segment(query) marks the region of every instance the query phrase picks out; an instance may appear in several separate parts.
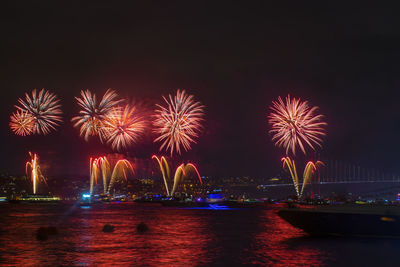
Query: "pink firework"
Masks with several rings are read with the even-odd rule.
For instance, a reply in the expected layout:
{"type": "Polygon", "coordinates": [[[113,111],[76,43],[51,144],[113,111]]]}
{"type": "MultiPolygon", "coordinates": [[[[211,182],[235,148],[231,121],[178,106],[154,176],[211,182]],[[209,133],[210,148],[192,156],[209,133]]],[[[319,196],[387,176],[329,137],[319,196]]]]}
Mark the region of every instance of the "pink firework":
{"type": "Polygon", "coordinates": [[[271,128],[270,132],[273,136],[272,139],[278,147],[284,147],[286,150],[286,154],[288,154],[290,149],[293,154],[297,153],[295,148],[299,147],[306,154],[305,146],[307,145],[314,150],[314,145],[321,146],[323,136],[325,136],[325,131],[324,126],[328,125],[323,120],[323,115],[314,114],[319,107],[310,107],[307,101],[301,101],[300,99],[292,98],[288,95],[285,103],[280,96],[277,101],[273,101],[270,108],[272,111],[268,117],[271,128]]]}
{"type": "Polygon", "coordinates": [[[119,151],[124,148],[126,149],[129,146],[137,142],[140,136],[144,133],[146,126],[144,119],[139,115],[136,106],[127,105],[124,107],[120,107],[114,108],[109,112],[104,120],[104,128],[105,138],[112,148],[119,151]]]}
{"type": "Polygon", "coordinates": [[[96,95],[91,93],[89,90],[81,91],[81,97],[75,97],[79,106],[81,107],[81,111],[79,112],[79,116],[72,118],[72,122],[75,122],[74,127],[80,127],[80,135],[84,137],[87,142],[90,136],[98,135],[102,141],[104,137],[104,120],[114,107],[116,107],[122,100],[116,100],[117,96],[116,92],[114,90],[108,89],[104,95],[99,103],[97,102],[96,95]]]}
{"type": "Polygon", "coordinates": [[[191,143],[195,143],[201,128],[201,123],[203,119],[204,111],[203,113],[204,106],[194,100],[194,96],[186,94],[185,90],[177,90],[176,94],[173,98],[170,94],[168,99],[162,96],[167,106],[157,105],[158,109],[155,110],[155,119],[153,123],[155,129],[154,131],[159,135],[153,142],[161,142],[160,151],[164,148],[170,151],[171,157],[175,150],[180,155],[182,146],[187,151],[191,149],[191,143]]]}
{"type": "Polygon", "coordinates": [[[29,114],[33,119],[34,124],[32,132],[35,134],[42,134],[46,135],[57,126],[62,121],[61,116],[62,112],[60,108],[59,100],[56,95],[44,89],[40,90],[38,94],[35,88],[30,95],[26,92],[24,101],[21,97],[18,101],[19,105],[14,106],[21,112],[29,114]]]}

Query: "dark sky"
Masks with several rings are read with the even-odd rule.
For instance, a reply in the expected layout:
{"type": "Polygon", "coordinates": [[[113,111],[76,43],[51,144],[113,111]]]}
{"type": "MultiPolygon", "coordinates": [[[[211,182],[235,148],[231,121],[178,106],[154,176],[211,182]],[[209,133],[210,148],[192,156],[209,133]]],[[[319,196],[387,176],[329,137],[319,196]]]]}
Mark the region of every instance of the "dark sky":
{"type": "MultiPolygon", "coordinates": [[[[116,89],[121,96],[136,99],[151,107],[161,100],[161,96],[173,92],[178,88],[185,88],[207,106],[205,128],[193,150],[182,157],[196,161],[203,173],[214,175],[254,175],[262,177],[274,175],[280,167],[280,159],[285,152],[273,145],[268,134],[267,111],[272,100],[289,93],[320,107],[319,111],[326,116],[328,134],[320,151],[322,158],[336,159],[400,174],[399,155],[400,108],[399,103],[400,75],[400,19],[396,7],[388,5],[377,6],[340,4],[336,2],[314,1],[243,1],[234,3],[211,1],[161,1],[157,3],[125,4],[108,2],[93,4],[60,4],[50,1],[33,4],[28,0],[2,7],[0,48],[1,58],[0,82],[1,86],[0,125],[1,155],[0,170],[4,172],[22,173],[28,150],[38,151],[43,161],[48,163],[50,173],[68,175],[85,173],[89,156],[112,152],[109,148],[94,141],[85,144],[69,121],[78,110],[73,98],[85,87],[102,95],[107,87],[116,89]],[[14,136],[8,128],[9,117],[18,98],[32,88],[46,88],[56,93],[62,100],[65,121],[58,131],[47,136],[25,137],[14,136]]],[[[131,148],[129,154],[147,158],[158,150],[148,137],[140,144],[131,148]]]]}

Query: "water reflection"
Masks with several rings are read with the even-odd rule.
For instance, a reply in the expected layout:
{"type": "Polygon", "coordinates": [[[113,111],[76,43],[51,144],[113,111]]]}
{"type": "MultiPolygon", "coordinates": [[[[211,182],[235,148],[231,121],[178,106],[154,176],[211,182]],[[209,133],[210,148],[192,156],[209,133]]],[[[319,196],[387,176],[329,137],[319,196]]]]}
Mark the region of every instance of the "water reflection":
{"type": "Polygon", "coordinates": [[[310,246],[306,243],[296,242],[293,240],[300,240],[304,238],[308,238],[306,234],[300,230],[293,227],[276,215],[274,211],[264,211],[259,220],[260,223],[259,228],[260,229],[255,236],[254,242],[251,248],[253,250],[252,257],[245,259],[253,264],[261,265],[292,266],[319,266],[324,265],[329,257],[328,253],[323,251],[317,247],[310,246]]]}
{"type": "Polygon", "coordinates": [[[310,238],[301,231],[294,228],[279,218],[273,210],[241,209],[237,210],[177,209],[141,204],[124,204],[99,205],[86,208],[70,205],[0,205],[0,264],[7,266],[122,266],[233,266],[244,265],[293,266],[346,265],[350,263],[366,265],[395,265],[400,247],[400,242],[396,240],[344,239],[322,239],[310,238]],[[46,241],[36,241],[35,232],[39,227],[53,225],[58,227],[59,234],[51,237],[46,241]],[[149,232],[138,233],[136,227],[141,221],[149,225],[149,232]],[[101,230],[106,223],[114,225],[116,230],[112,233],[105,233],[101,230]]]}
{"type": "Polygon", "coordinates": [[[58,224],[59,234],[43,242],[36,240],[34,233],[38,227],[50,225],[58,220],[57,216],[49,215],[54,208],[49,206],[33,206],[27,209],[33,211],[29,212],[24,208],[15,207],[5,216],[2,224],[7,228],[7,232],[1,236],[2,249],[0,251],[5,261],[11,265],[26,266],[57,265],[61,263],[69,265],[90,266],[141,265],[154,265],[193,266],[195,262],[200,265],[208,263],[206,255],[206,247],[210,234],[204,217],[198,216],[195,211],[186,211],[171,209],[162,209],[152,206],[138,207],[133,204],[125,205],[107,205],[92,207],[88,209],[77,209],[70,213],[71,208],[66,207],[62,210],[56,208],[59,217],[68,212],[71,214],[58,224]],[[150,230],[144,233],[138,233],[136,227],[140,222],[144,222],[148,225],[150,230]],[[116,230],[112,233],[105,233],[101,230],[106,223],[114,225],[116,230]]]}

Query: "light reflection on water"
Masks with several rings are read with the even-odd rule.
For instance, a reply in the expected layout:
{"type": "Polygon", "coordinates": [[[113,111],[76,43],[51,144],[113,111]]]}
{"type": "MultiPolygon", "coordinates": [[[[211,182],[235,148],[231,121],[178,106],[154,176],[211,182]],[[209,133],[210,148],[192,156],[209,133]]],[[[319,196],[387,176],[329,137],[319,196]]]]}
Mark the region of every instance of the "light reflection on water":
{"type": "Polygon", "coordinates": [[[0,264],[8,266],[55,266],[59,265],[96,266],[220,266],[254,265],[299,266],[342,265],[351,262],[367,265],[383,263],[387,266],[397,262],[397,256],[400,248],[399,241],[350,239],[317,239],[307,237],[303,232],[292,227],[277,216],[273,210],[249,209],[228,210],[196,209],[177,209],[145,204],[120,204],[98,205],[87,208],[69,205],[29,204],[12,205],[8,204],[0,205],[0,264]],[[57,225],[59,234],[51,237],[46,241],[36,241],[35,232],[40,226],[57,225]],[[144,221],[151,229],[145,233],[138,233],[135,226],[144,221]],[[114,225],[116,230],[112,233],[102,233],[102,227],[107,223],[114,225]],[[381,256],[380,260],[376,260],[377,255],[381,256]]]}

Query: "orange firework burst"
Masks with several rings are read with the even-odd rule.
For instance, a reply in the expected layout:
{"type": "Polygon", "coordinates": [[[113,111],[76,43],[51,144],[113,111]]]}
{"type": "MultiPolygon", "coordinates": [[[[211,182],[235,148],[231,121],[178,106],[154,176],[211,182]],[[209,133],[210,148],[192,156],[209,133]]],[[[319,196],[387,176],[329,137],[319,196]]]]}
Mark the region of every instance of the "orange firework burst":
{"type": "Polygon", "coordinates": [[[82,109],[79,113],[81,115],[72,118],[72,122],[75,122],[74,127],[80,127],[80,134],[85,137],[86,142],[89,138],[89,136],[93,136],[98,135],[102,141],[104,137],[104,120],[109,112],[115,107],[123,100],[116,100],[117,96],[116,92],[114,90],[108,89],[102,98],[99,104],[96,99],[96,95],[91,93],[89,90],[81,91],[81,98],[75,97],[78,104],[82,109]]]}
{"type": "Polygon", "coordinates": [[[325,131],[324,127],[328,124],[322,120],[323,115],[316,115],[315,112],[319,107],[310,107],[307,101],[300,101],[300,99],[292,98],[288,95],[285,103],[280,96],[277,101],[273,101],[270,108],[272,111],[269,116],[269,123],[272,128],[269,133],[273,134],[272,139],[278,147],[285,147],[287,155],[290,149],[293,154],[295,154],[297,145],[306,155],[305,145],[307,145],[313,149],[315,144],[321,146],[322,141],[321,137],[325,135],[325,131]]]}
{"type": "Polygon", "coordinates": [[[162,142],[160,149],[170,150],[171,156],[175,150],[179,155],[181,152],[181,146],[187,151],[191,149],[191,143],[195,143],[195,138],[197,138],[201,127],[201,122],[203,119],[204,111],[203,113],[204,106],[194,100],[194,96],[186,94],[185,90],[177,90],[177,93],[173,98],[170,94],[168,99],[163,96],[164,101],[166,102],[167,106],[157,105],[155,119],[153,123],[155,129],[155,133],[160,134],[153,142],[162,142]]]}
{"type": "Polygon", "coordinates": [[[10,117],[10,121],[9,125],[11,129],[15,134],[23,136],[29,135],[33,133],[34,125],[35,125],[33,116],[27,112],[22,111],[20,110],[15,111],[10,117]]]}
{"type": "Polygon", "coordinates": [[[124,107],[120,107],[112,109],[107,115],[104,121],[104,127],[105,137],[108,143],[111,144],[112,148],[119,151],[123,148],[126,148],[136,142],[137,142],[141,134],[144,133],[146,124],[144,120],[138,113],[136,106],[132,105],[127,105],[124,107]]]}
{"type": "Polygon", "coordinates": [[[32,132],[38,134],[42,134],[46,135],[53,129],[62,121],[61,116],[62,112],[60,108],[59,100],[56,95],[44,89],[40,90],[38,94],[35,88],[31,93],[31,97],[27,92],[25,95],[25,100],[20,98],[18,101],[20,106],[16,105],[15,107],[22,112],[29,114],[33,119],[34,124],[32,132]]]}

